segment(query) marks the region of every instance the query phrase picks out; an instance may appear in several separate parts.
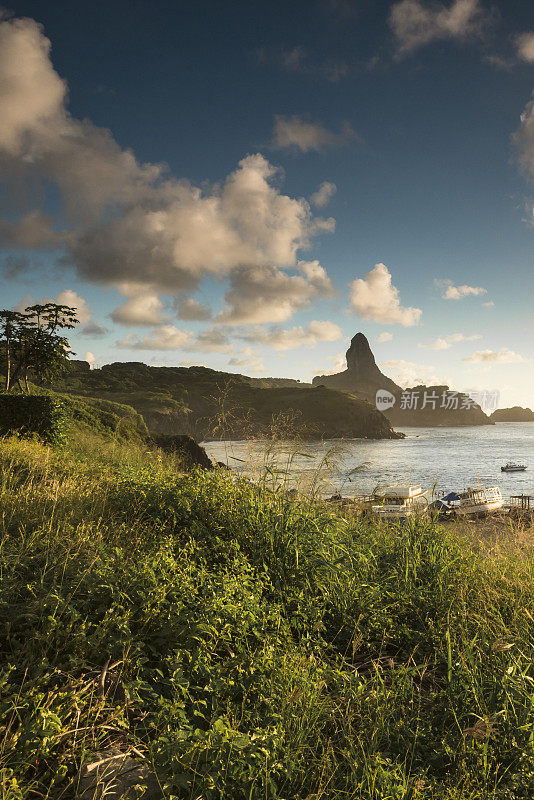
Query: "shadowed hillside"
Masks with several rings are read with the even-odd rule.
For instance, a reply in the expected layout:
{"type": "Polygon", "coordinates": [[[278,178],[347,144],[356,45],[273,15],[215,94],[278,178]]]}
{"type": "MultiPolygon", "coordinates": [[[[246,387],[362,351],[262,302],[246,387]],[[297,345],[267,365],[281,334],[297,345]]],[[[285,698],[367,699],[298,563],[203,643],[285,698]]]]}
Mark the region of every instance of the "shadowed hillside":
{"type": "Polygon", "coordinates": [[[202,367],[152,367],[136,362],[109,364],[98,370],[90,370],[86,362],[72,362],[71,373],[57,383],[58,390],[86,397],[95,397],[129,405],[141,413],[151,433],[174,435],[188,433],[198,439],[215,438],[222,439],[229,438],[274,437],[299,435],[306,438],[398,438],[386,417],[365,401],[345,393],[321,387],[306,387],[295,381],[289,386],[266,388],[245,376],[221,372],[202,367]]]}

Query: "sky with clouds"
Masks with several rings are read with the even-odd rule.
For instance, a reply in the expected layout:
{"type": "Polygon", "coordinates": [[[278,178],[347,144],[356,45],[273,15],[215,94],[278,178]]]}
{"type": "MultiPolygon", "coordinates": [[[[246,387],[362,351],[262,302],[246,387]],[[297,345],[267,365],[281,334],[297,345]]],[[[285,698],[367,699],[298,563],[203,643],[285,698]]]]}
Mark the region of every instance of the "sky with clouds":
{"type": "Polygon", "coordinates": [[[311,380],[312,375],[340,370],[349,340],[359,330],[366,334],[382,368],[400,384],[445,382],[457,389],[500,390],[502,405],[534,405],[533,294],[534,290],[534,6],[517,0],[490,3],[483,0],[309,0],[305,2],[172,2],[137,0],[76,4],[15,1],[0,12],[0,307],[20,308],[46,297],[77,307],[80,325],[71,338],[77,355],[94,365],[125,360],[168,365],[199,364],[230,371],[311,380]]]}

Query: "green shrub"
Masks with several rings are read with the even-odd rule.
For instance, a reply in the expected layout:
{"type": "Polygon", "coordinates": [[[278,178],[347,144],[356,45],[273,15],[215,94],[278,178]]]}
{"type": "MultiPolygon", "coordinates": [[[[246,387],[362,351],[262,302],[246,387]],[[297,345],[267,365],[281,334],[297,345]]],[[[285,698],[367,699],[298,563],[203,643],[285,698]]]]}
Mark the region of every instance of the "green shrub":
{"type": "Polygon", "coordinates": [[[65,404],[61,398],[43,395],[0,394],[0,436],[12,433],[29,434],[36,434],[44,441],[50,443],[56,443],[64,440],[67,417],[65,404]]]}

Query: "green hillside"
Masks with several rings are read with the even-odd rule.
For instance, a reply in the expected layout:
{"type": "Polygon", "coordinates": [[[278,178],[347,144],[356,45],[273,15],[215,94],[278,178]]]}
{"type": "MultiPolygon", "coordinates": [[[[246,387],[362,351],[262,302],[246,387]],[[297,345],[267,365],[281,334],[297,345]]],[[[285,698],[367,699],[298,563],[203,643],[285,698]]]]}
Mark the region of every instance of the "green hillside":
{"type": "Polygon", "coordinates": [[[127,404],[142,415],[150,431],[156,434],[189,434],[198,439],[217,438],[241,438],[302,435],[307,438],[396,438],[395,434],[386,418],[368,403],[346,393],[321,387],[303,387],[296,382],[292,385],[270,388],[255,384],[254,379],[201,367],[151,367],[141,363],[133,362],[107,365],[98,370],[90,370],[84,362],[73,362],[71,373],[55,384],[59,392],[127,404]]]}
{"type": "MultiPolygon", "coordinates": [[[[61,419],[61,427],[67,437],[75,437],[80,433],[93,433],[109,439],[126,442],[141,443],[149,440],[149,432],[141,415],[131,406],[105,399],[90,397],[74,397],[69,394],[55,392],[34,386],[30,386],[32,395],[24,395],[0,392],[0,435],[9,432],[11,414],[8,413],[9,407],[20,400],[24,406],[38,395],[44,395],[51,398],[57,406],[61,419]]],[[[21,409],[22,414],[16,429],[32,433],[31,419],[24,419],[25,411],[21,409]]]]}

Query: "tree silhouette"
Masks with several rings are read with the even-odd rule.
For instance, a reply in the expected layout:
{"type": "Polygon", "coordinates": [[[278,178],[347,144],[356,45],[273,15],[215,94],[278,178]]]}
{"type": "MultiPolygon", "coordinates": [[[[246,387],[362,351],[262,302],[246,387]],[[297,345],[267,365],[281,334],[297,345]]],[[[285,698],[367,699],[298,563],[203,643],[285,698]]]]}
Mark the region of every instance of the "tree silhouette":
{"type": "Polygon", "coordinates": [[[9,391],[17,385],[22,390],[22,381],[27,392],[29,391],[28,378],[30,374],[40,379],[50,379],[64,372],[67,368],[69,357],[72,353],[68,339],[60,334],[61,330],[74,328],[78,321],[75,308],[51,302],[26,307],[24,312],[0,310],[0,346],[5,366],[5,390],[9,391]]]}

